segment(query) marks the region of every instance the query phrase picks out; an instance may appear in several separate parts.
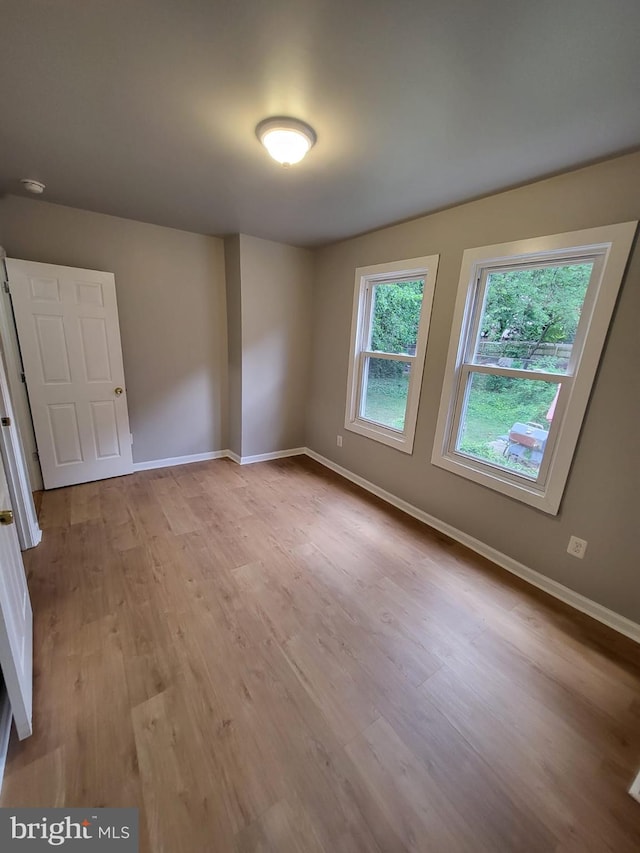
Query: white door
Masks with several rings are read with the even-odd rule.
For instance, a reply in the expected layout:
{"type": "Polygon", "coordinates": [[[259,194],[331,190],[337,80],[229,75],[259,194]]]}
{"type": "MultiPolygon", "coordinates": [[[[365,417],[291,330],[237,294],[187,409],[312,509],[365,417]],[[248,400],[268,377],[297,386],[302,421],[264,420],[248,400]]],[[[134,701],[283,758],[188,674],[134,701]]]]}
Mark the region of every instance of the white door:
{"type": "Polygon", "coordinates": [[[28,737],[32,732],[32,613],[23,564],[9,500],[9,493],[4,467],[0,464],[0,664],[19,738],[28,737]]]}
{"type": "Polygon", "coordinates": [[[9,283],[44,485],[48,489],[132,473],[133,469],[129,426],[114,278],[113,274],[6,258],[9,283]]]}

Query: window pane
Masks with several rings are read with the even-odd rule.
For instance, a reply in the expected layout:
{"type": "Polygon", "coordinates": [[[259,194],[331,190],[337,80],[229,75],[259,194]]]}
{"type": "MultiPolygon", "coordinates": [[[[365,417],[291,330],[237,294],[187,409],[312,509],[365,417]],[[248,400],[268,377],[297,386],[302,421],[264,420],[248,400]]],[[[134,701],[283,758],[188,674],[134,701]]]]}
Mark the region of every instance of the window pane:
{"type": "Polygon", "coordinates": [[[504,367],[541,370],[566,374],[579,320],[594,262],[576,263],[489,273],[473,362],[477,364],[492,364],[504,367]]]}
{"type": "Polygon", "coordinates": [[[364,365],[363,388],[360,416],[366,419],[400,431],[404,430],[408,391],[411,367],[410,363],[376,358],[367,358],[364,365]]]}
{"type": "Polygon", "coordinates": [[[412,281],[387,282],[374,285],[372,289],[371,329],[369,345],[370,350],[399,354],[415,355],[418,329],[424,286],[424,279],[412,281]]]}
{"type": "Polygon", "coordinates": [[[501,468],[513,471],[535,480],[546,448],[548,432],[554,414],[557,397],[560,387],[558,383],[483,374],[471,373],[467,396],[456,445],[456,450],[501,468]]]}

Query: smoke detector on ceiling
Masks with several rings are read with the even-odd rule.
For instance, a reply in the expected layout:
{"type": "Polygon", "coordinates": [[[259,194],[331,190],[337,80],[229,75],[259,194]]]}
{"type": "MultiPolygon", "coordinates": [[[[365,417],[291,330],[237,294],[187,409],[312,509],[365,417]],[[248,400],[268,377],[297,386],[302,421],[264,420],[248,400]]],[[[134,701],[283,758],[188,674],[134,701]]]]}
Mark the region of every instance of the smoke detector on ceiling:
{"type": "Polygon", "coordinates": [[[45,184],[35,179],[23,178],[20,182],[28,192],[39,195],[43,193],[45,188],[45,184]]]}

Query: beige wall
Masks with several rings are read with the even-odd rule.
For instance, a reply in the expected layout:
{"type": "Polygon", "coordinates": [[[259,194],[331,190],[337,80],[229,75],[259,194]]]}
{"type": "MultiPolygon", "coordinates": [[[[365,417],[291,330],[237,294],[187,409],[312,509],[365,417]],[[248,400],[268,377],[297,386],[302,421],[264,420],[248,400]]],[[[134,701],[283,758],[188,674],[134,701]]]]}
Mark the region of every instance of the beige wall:
{"type": "Polygon", "coordinates": [[[8,196],[0,200],[0,243],[11,257],[115,272],[130,420],[134,438],[133,457],[138,462],[219,450],[227,447],[226,423],[227,347],[223,241],[213,238],[23,198],[8,196]]]}
{"type": "Polygon", "coordinates": [[[640,550],[637,529],[640,517],[640,361],[638,347],[640,320],[640,250],[634,252],[611,329],[558,517],[549,516],[430,464],[431,454],[463,249],[640,218],[640,154],[633,154],[327,247],[316,254],[313,313],[314,349],[308,411],[307,446],[431,514],[563,584],[636,621],[640,621],[640,550]],[[410,456],[343,429],[351,314],[355,267],[438,253],[440,258],[414,451],[410,456]],[[589,540],[586,558],[580,562],[565,551],[571,533],[589,540]],[[337,433],[343,434],[343,449],[336,448],[337,433]]]}
{"type": "Polygon", "coordinates": [[[238,456],[242,455],[242,324],[241,297],[240,235],[236,234],[224,238],[227,309],[228,365],[228,449],[238,456]]]}
{"type": "Polygon", "coordinates": [[[305,415],[310,347],[312,257],[309,251],[240,234],[242,345],[242,456],[250,456],[298,447],[305,444],[305,415]]]}

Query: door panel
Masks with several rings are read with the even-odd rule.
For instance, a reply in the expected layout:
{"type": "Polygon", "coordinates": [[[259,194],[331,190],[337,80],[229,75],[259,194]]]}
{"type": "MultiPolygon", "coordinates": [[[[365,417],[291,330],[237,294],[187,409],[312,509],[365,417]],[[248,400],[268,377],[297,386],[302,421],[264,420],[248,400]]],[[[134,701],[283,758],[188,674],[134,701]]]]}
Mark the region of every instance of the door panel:
{"type": "Polygon", "coordinates": [[[30,280],[30,286],[32,298],[38,300],[60,302],[60,297],[59,284],[57,278],[48,278],[32,277],[30,280]]]}
{"type": "Polygon", "coordinates": [[[46,489],[129,473],[133,470],[126,393],[115,391],[125,387],[114,279],[113,274],[16,260],[6,259],[7,270],[44,484],[46,489]]]}
{"type": "Polygon", "coordinates": [[[104,303],[102,285],[98,283],[76,282],[76,302],[80,305],[95,305],[103,307],[104,303]]]}
{"type": "Polygon", "coordinates": [[[52,443],[57,466],[83,462],[81,447],[77,414],[75,403],[55,404],[48,406],[52,443]]]}
{"type": "Polygon", "coordinates": [[[84,317],[79,320],[83,359],[85,370],[85,376],[88,382],[113,382],[110,366],[110,359],[108,346],[106,324],[104,318],[90,318],[84,317]]]}
{"type": "Polygon", "coordinates": [[[120,453],[115,407],[112,401],[91,402],[94,436],[97,458],[104,459],[118,457],[120,453]]]}
{"type": "Polygon", "coordinates": [[[42,380],[44,384],[71,383],[71,374],[63,321],[62,316],[50,316],[34,315],[35,327],[35,335],[42,372],[42,380]]]}
{"type": "MultiPolygon", "coordinates": [[[[0,662],[19,738],[23,739],[32,733],[32,614],[25,574],[16,531],[15,524],[0,524],[0,662]]],[[[0,510],[10,510],[9,492],[3,466],[0,462],[0,510]]]]}

